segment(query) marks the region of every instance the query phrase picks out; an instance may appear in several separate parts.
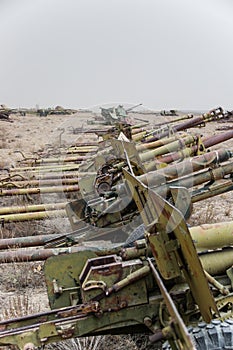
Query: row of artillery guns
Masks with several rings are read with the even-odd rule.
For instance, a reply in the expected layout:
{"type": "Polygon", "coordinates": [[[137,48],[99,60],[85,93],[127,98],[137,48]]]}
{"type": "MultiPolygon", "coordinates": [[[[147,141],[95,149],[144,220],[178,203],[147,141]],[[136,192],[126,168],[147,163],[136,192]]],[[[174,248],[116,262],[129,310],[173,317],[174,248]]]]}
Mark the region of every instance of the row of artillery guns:
{"type": "Polygon", "coordinates": [[[0,107],[0,119],[2,120],[6,120],[10,122],[14,122],[13,121],[10,117],[12,115],[17,114],[21,116],[25,116],[28,114],[34,115],[38,115],[41,117],[53,115],[70,115],[74,114],[78,111],[77,110],[68,108],[65,108],[61,106],[57,106],[53,108],[52,107],[44,108],[10,108],[3,104],[1,104],[0,107]]]}
{"type": "Polygon", "coordinates": [[[233,222],[217,223],[191,227],[186,223],[192,215],[194,203],[232,191],[233,153],[231,149],[215,147],[233,138],[233,131],[203,137],[198,133],[190,133],[189,129],[226,118],[228,113],[218,108],[196,117],[187,116],[182,123],[174,122],[165,126],[133,125],[119,123],[110,128],[81,131],[85,134],[98,134],[98,139],[89,143],[73,145],[58,157],[24,157],[17,168],[7,169],[7,175],[2,180],[1,196],[41,195],[45,193],[73,193],[75,200],[56,203],[40,204],[18,207],[2,207],[0,213],[3,226],[11,225],[12,221],[37,220],[50,215],[67,215],[71,225],[71,232],[0,239],[0,263],[39,261],[44,260],[44,274],[51,311],[0,321],[0,345],[16,345],[22,350],[28,350],[54,342],[76,337],[93,336],[105,334],[146,333],[151,341],[151,347],[159,341],[163,341],[163,349],[233,349],[233,235],[233,222]]]}

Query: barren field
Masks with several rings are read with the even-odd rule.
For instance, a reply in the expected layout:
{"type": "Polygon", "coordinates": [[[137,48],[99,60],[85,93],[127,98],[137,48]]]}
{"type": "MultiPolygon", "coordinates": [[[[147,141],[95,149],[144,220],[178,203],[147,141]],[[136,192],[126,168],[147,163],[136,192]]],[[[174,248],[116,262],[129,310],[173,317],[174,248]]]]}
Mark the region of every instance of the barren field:
{"type": "MultiPolygon", "coordinates": [[[[10,169],[23,166],[23,160],[29,158],[39,158],[54,154],[54,156],[62,157],[62,150],[77,142],[97,141],[97,136],[92,135],[88,137],[84,134],[73,132],[75,128],[104,128],[100,125],[89,125],[88,121],[93,120],[94,114],[90,112],[80,113],[73,115],[54,115],[43,117],[35,115],[10,115],[11,122],[0,120],[0,155],[1,179],[7,177],[10,169]]],[[[0,318],[4,319],[48,310],[48,303],[43,275],[43,262],[29,262],[19,263],[15,262],[10,264],[0,264],[0,303],[1,307],[0,318]]],[[[188,224],[195,225],[233,220],[233,193],[229,192],[194,204],[193,212],[188,224]]],[[[4,238],[42,234],[63,233],[70,232],[71,230],[67,217],[63,215],[56,218],[46,218],[42,220],[1,224],[0,237],[4,238]]],[[[47,349],[97,349],[104,350],[110,346],[114,349],[150,349],[145,338],[125,336],[105,336],[94,339],[71,340],[59,345],[49,345],[47,349]],[[89,345],[95,341],[96,347],[89,345]]],[[[51,195],[43,195],[39,193],[26,196],[1,196],[1,206],[28,205],[34,203],[49,203],[50,200],[56,202],[62,198],[51,195]]],[[[231,125],[231,123],[220,124],[216,122],[209,122],[204,127],[191,128],[189,132],[200,134],[206,137],[225,132],[215,130],[221,126],[231,125]]],[[[165,117],[152,114],[142,114],[130,113],[130,119],[139,118],[150,121],[151,125],[164,122],[164,118],[168,121],[175,117],[165,117]]],[[[233,146],[233,138],[219,145],[213,146],[211,150],[222,148],[232,150],[233,146]]],[[[62,197],[66,202],[75,197],[74,193],[64,195],[63,192],[62,197]]]]}

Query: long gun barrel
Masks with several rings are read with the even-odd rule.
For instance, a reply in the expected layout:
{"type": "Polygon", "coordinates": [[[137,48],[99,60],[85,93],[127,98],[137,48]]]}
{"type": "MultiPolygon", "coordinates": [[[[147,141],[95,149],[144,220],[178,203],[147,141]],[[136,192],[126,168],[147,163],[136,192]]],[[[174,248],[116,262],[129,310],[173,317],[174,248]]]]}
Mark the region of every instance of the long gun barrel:
{"type": "Polygon", "coordinates": [[[141,103],[139,104],[137,104],[133,106],[128,108],[127,110],[126,108],[126,112],[128,112],[136,108],[137,107],[141,106],[143,104],[141,103]]]}
{"type": "MultiPolygon", "coordinates": [[[[188,129],[199,125],[207,122],[214,121],[225,118],[226,116],[221,107],[218,108],[210,111],[209,112],[197,117],[191,119],[183,123],[176,125],[173,127],[173,131],[176,132],[188,129]]],[[[149,139],[144,141],[147,142],[151,142],[165,137],[169,135],[169,131],[166,131],[153,137],[149,137],[149,139]]]]}
{"type": "MultiPolygon", "coordinates": [[[[164,164],[168,164],[173,162],[177,160],[181,160],[181,159],[190,157],[196,154],[200,146],[197,144],[187,148],[185,148],[177,152],[174,152],[170,154],[162,156],[159,158],[159,162],[163,163],[164,164]]],[[[202,140],[202,144],[201,147],[208,148],[228,140],[232,138],[233,136],[233,130],[228,131],[230,132],[223,133],[206,138],[202,140]]],[[[154,168],[153,164],[150,164],[147,169],[148,171],[154,168]]]]}
{"type": "MultiPolygon", "coordinates": [[[[91,245],[84,242],[75,242],[73,247],[47,248],[46,246],[51,240],[63,238],[69,235],[72,239],[72,233],[66,235],[62,234],[41,235],[35,236],[21,237],[5,239],[0,239],[0,263],[22,262],[33,261],[42,261],[48,259],[48,257],[55,256],[62,254],[69,254],[81,251],[84,249],[94,250],[97,255],[102,256],[107,254],[119,254],[126,260],[132,258],[139,258],[142,252],[141,250],[132,247],[126,248],[123,246],[117,246],[97,248],[95,242],[91,245]],[[36,247],[38,249],[27,249],[30,248],[36,247]],[[7,250],[14,247],[14,250],[7,250]],[[46,248],[38,248],[42,246],[46,248]],[[28,248],[26,249],[19,249],[21,248],[28,248]]],[[[214,251],[233,245],[233,237],[232,233],[233,227],[233,221],[224,222],[190,227],[190,232],[195,246],[206,264],[211,265],[204,253],[209,250],[214,251]]],[[[232,260],[231,252],[233,251],[233,247],[231,250],[228,249],[225,254],[226,258],[224,264],[224,268],[217,265],[217,261],[213,262],[212,267],[208,267],[207,271],[212,272],[214,270],[222,271],[223,269],[231,266],[232,260]]],[[[149,246],[146,255],[153,256],[149,246]]],[[[70,239],[70,245],[72,242],[70,239]]]]}

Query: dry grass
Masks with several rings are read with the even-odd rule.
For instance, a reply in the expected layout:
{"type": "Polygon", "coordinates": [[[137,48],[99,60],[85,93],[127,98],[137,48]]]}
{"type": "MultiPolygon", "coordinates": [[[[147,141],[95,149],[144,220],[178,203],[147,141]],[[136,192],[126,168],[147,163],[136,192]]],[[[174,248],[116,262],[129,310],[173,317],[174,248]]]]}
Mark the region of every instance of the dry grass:
{"type": "MultiPolygon", "coordinates": [[[[13,318],[16,318],[28,315],[35,313],[40,312],[40,303],[34,303],[27,292],[20,295],[16,295],[5,298],[4,302],[5,308],[2,309],[0,314],[0,318],[1,320],[5,320],[13,318]]],[[[14,345],[9,345],[11,346],[6,346],[0,348],[3,350],[18,350],[18,347],[14,345]]]]}
{"type": "Polygon", "coordinates": [[[189,223],[191,226],[194,225],[209,224],[219,222],[224,222],[233,220],[233,200],[232,193],[230,192],[215,197],[204,200],[200,202],[194,203],[193,210],[189,223]]]}
{"type": "Polygon", "coordinates": [[[161,349],[161,346],[157,344],[151,344],[147,335],[105,335],[107,336],[85,337],[77,339],[72,339],[68,340],[55,344],[46,345],[45,350],[110,350],[108,349],[117,350],[157,350],[161,349]]]}
{"type": "Polygon", "coordinates": [[[72,339],[61,342],[60,343],[47,345],[44,350],[102,350],[101,345],[103,345],[105,341],[105,337],[101,336],[95,336],[97,337],[91,336],[93,337],[87,337],[72,339]]]}
{"type": "Polygon", "coordinates": [[[215,220],[216,216],[216,210],[213,204],[214,203],[208,202],[204,208],[201,206],[202,207],[195,206],[191,217],[189,221],[190,224],[193,225],[199,225],[211,223],[216,222],[215,220]]]}
{"type": "Polygon", "coordinates": [[[15,262],[8,264],[0,264],[0,276],[1,290],[6,292],[19,291],[27,291],[27,288],[34,289],[36,294],[36,289],[45,288],[44,275],[43,277],[42,269],[43,263],[39,262],[30,262],[20,263],[15,262]]]}
{"type": "Polygon", "coordinates": [[[15,295],[9,298],[8,305],[8,307],[3,309],[2,311],[1,318],[3,320],[20,317],[28,315],[35,313],[40,312],[41,307],[40,304],[34,304],[28,293],[24,293],[21,295],[15,295]]]}

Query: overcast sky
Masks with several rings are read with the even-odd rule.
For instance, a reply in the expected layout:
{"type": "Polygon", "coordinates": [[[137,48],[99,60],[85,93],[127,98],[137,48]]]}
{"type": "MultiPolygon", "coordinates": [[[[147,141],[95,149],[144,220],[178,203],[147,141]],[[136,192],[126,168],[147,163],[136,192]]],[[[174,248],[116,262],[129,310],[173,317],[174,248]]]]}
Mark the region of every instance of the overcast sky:
{"type": "Polygon", "coordinates": [[[66,107],[81,108],[108,103],[142,103],[149,108],[160,109],[209,109],[219,106],[233,110],[233,0],[227,0],[12,0],[0,0],[0,102],[12,107],[46,107],[60,105],[66,107]]]}

